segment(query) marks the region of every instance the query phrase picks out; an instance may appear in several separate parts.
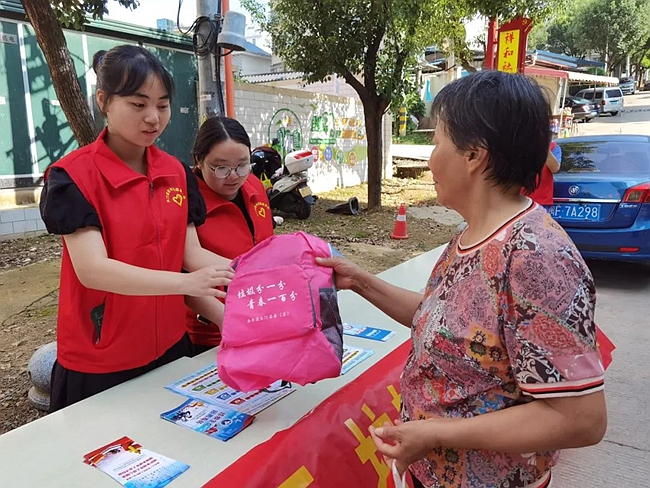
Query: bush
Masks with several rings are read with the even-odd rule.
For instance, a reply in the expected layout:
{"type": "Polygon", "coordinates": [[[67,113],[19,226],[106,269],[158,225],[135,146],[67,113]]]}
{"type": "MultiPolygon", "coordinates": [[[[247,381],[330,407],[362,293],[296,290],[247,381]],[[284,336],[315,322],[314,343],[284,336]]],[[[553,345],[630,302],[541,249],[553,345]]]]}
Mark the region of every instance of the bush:
{"type": "Polygon", "coordinates": [[[395,132],[391,141],[395,144],[422,145],[432,145],[433,143],[432,138],[434,133],[430,132],[412,132],[403,137],[399,137],[395,132]]]}

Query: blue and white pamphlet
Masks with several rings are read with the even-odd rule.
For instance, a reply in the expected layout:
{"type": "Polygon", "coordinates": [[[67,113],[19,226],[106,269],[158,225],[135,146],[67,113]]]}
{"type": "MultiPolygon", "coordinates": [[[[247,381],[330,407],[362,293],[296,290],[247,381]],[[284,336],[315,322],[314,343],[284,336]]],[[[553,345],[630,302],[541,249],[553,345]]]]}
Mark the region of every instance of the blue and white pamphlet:
{"type": "Polygon", "coordinates": [[[373,340],[385,342],[391,338],[397,333],[393,331],[366,326],[356,325],[345,323],[343,325],[343,334],[345,335],[358,337],[373,340]]]}
{"type": "Polygon", "coordinates": [[[233,437],[249,425],[255,418],[250,415],[212,405],[200,400],[190,398],[179,406],[171,410],[161,414],[161,418],[203,434],[225,441],[233,437]]]}
{"type": "Polygon", "coordinates": [[[360,363],[368,358],[374,354],[374,350],[359,348],[345,344],[343,346],[342,364],[341,375],[345,374],[360,363]]]}
{"type": "Polygon", "coordinates": [[[227,386],[218,376],[218,368],[216,363],[213,363],[165,387],[167,389],[189,398],[196,399],[227,410],[233,410],[253,416],[296,390],[289,382],[277,381],[265,389],[248,393],[241,392],[227,386]]]}

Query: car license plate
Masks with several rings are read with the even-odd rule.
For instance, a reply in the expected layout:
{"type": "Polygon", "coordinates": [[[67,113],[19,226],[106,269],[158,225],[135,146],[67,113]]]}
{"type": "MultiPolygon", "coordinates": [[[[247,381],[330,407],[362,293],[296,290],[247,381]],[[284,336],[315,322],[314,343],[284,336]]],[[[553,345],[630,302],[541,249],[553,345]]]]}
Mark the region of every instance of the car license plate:
{"type": "Polygon", "coordinates": [[[600,212],[601,206],[598,204],[587,205],[579,204],[557,204],[549,207],[549,211],[554,218],[558,220],[590,221],[596,221],[600,220],[600,212]]]}
{"type": "Polygon", "coordinates": [[[301,196],[304,198],[311,195],[312,193],[311,189],[307,186],[303,186],[303,187],[298,188],[298,190],[301,196]]]}

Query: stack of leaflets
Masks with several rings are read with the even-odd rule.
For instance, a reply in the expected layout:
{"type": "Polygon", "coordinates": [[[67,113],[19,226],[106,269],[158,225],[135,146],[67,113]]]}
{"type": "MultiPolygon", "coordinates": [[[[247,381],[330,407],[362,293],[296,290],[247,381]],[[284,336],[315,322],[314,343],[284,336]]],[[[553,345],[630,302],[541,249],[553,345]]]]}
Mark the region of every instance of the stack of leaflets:
{"type": "Polygon", "coordinates": [[[84,462],[99,469],[110,476],[124,486],[128,488],[157,488],[166,486],[188,469],[189,465],[169,458],[145,449],[128,437],[123,437],[115,441],[85,455],[84,462]]]}
{"type": "Polygon", "coordinates": [[[233,410],[253,416],[296,390],[290,383],[279,381],[262,390],[246,393],[238,391],[226,385],[219,377],[216,362],[212,364],[164,387],[186,397],[203,401],[226,410],[233,410]]]}
{"type": "Polygon", "coordinates": [[[190,429],[224,441],[230,439],[252,423],[254,417],[250,415],[208,404],[200,400],[193,399],[189,399],[176,408],[161,414],[161,418],[190,429]]]}

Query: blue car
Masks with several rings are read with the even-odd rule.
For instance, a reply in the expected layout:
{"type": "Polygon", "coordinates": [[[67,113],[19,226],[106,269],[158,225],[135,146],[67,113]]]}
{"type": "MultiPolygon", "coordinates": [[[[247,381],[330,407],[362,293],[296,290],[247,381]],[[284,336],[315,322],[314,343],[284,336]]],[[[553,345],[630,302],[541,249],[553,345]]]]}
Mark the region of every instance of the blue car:
{"type": "Polygon", "coordinates": [[[569,234],[584,257],[594,259],[650,261],[650,137],[638,135],[603,135],[566,138],[556,141],[563,151],[560,171],[554,175],[554,205],[548,209],[551,214],[569,234]]]}

